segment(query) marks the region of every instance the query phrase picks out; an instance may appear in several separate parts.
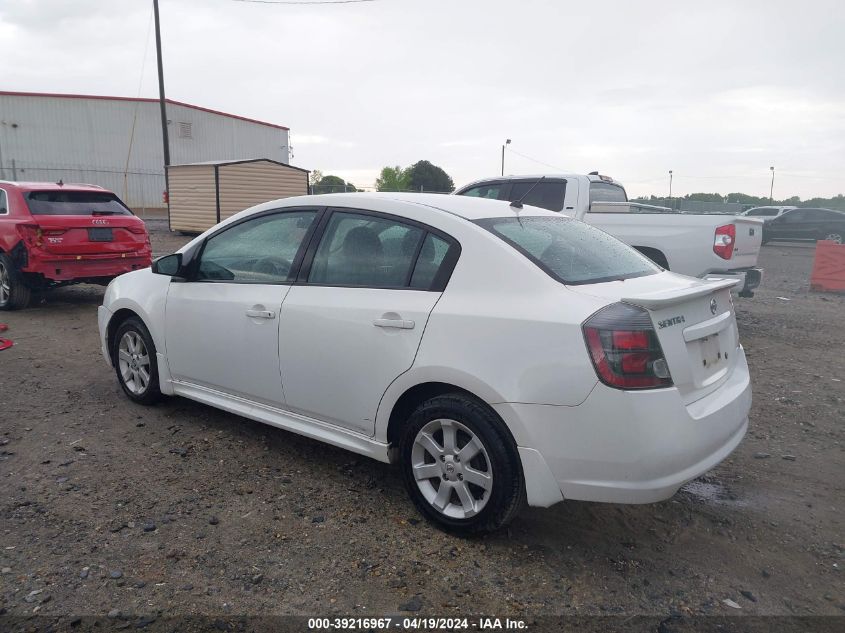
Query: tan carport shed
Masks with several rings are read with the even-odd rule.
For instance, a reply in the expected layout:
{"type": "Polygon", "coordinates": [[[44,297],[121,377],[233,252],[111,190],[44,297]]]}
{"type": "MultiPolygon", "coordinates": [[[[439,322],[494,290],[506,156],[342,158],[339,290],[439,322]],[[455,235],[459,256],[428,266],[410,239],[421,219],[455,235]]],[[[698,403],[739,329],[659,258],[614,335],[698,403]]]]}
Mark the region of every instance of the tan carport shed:
{"type": "Polygon", "coordinates": [[[308,183],[309,171],[273,160],[259,159],[212,161],[168,166],[169,224],[171,230],[190,232],[203,232],[217,223],[246,208],[275,199],[308,194],[308,183]]]}

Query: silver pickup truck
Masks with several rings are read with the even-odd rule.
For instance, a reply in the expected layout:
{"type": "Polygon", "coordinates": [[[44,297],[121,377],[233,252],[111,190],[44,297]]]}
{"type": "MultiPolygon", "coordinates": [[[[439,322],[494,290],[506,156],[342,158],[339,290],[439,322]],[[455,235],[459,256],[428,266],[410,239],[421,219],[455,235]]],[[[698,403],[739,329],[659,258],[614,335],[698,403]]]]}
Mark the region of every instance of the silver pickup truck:
{"type": "Polygon", "coordinates": [[[595,226],[635,248],[666,269],[698,278],[739,280],[736,289],[740,296],[750,297],[761,282],[763,270],[757,267],[757,260],[762,241],[762,219],[741,216],[679,213],[668,208],[629,202],[623,185],[611,178],[594,172],[588,175],[566,174],[498,177],[476,181],[456,190],[454,194],[513,201],[522,199],[523,203],[563,213],[595,226]]]}

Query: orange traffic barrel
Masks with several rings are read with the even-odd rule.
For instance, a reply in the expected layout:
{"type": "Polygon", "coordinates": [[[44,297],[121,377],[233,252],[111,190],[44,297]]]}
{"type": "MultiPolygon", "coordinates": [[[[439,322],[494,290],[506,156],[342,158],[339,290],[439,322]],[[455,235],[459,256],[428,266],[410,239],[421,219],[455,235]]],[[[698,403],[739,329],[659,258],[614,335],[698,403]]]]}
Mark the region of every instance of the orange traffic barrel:
{"type": "Polygon", "coordinates": [[[845,292],[845,244],[840,244],[830,241],[818,241],[816,245],[814,264],[810,282],[812,290],[826,292],[845,292]]]}

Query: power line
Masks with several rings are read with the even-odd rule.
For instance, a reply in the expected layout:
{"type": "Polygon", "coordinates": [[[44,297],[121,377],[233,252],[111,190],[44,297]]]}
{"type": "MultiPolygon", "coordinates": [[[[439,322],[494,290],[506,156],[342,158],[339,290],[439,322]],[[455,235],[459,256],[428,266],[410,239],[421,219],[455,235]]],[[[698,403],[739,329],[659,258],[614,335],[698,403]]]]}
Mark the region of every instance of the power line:
{"type": "Polygon", "coordinates": [[[508,146],[506,146],[507,150],[512,153],[534,162],[559,171],[565,172],[566,170],[560,167],[553,165],[544,162],[521,153],[517,151],[512,149],[508,146]]]}
{"type": "Polygon", "coordinates": [[[291,5],[317,5],[340,4],[350,4],[368,2],[374,2],[378,0],[292,0],[231,0],[235,2],[268,4],[291,5]]]}

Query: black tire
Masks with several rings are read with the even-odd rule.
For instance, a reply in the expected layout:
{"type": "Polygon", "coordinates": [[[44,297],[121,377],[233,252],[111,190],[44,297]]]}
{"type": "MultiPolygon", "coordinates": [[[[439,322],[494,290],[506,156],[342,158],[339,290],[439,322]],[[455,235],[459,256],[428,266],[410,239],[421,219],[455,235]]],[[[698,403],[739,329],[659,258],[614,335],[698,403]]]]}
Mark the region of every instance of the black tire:
{"type": "Polygon", "coordinates": [[[2,284],[2,288],[0,288],[0,310],[16,310],[26,308],[30,303],[32,291],[24,282],[21,274],[9,256],[5,254],[0,253],[0,284],[2,284]]]}
{"type": "MultiPolygon", "coordinates": [[[[508,524],[522,509],[526,502],[525,484],[521,464],[514,440],[499,417],[480,401],[461,393],[454,393],[434,397],[421,404],[409,418],[403,430],[400,442],[400,463],[406,488],[413,502],[423,515],[438,526],[452,532],[470,534],[494,531],[508,524]],[[468,518],[456,518],[448,516],[436,508],[426,499],[414,475],[412,454],[418,433],[428,424],[442,419],[455,421],[472,432],[481,443],[486,453],[482,458],[492,476],[492,486],[485,503],[478,513],[468,518]]],[[[431,480],[438,484],[438,489],[444,483],[436,478],[431,480]]],[[[455,480],[453,485],[461,485],[455,480]]]]}
{"type": "MultiPolygon", "coordinates": [[[[118,327],[111,342],[111,349],[113,362],[118,381],[124,392],[132,401],[146,406],[153,405],[161,399],[162,395],[159,386],[159,381],[156,357],[156,349],[150,333],[140,318],[132,316],[126,319],[118,327]],[[136,341],[141,340],[148,359],[147,371],[148,381],[135,384],[138,379],[130,375],[134,373],[132,368],[127,367],[130,377],[124,377],[124,372],[121,366],[121,359],[120,352],[121,342],[127,334],[136,341]]],[[[138,364],[138,372],[143,365],[138,364]]]]}

